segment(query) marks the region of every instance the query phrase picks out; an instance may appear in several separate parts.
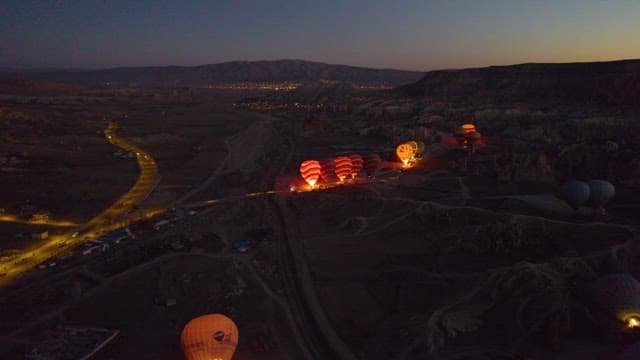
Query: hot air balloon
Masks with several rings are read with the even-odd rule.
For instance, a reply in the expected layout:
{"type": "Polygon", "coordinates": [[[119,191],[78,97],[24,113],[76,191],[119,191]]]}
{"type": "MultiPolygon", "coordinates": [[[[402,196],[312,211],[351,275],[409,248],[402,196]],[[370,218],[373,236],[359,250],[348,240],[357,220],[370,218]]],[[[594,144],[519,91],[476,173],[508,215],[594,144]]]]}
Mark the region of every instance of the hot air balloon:
{"type": "Polygon", "coordinates": [[[475,125],[471,124],[465,124],[461,125],[461,127],[464,131],[466,133],[470,133],[475,132],[477,131],[475,125]]]}
{"type": "Polygon", "coordinates": [[[361,170],[362,170],[364,163],[363,158],[358,154],[354,154],[352,155],[348,155],[351,160],[352,164],[352,169],[351,176],[354,180],[358,175],[361,170]]]}
{"type": "Polygon", "coordinates": [[[406,165],[414,158],[417,145],[417,143],[415,147],[411,144],[407,143],[403,143],[398,146],[396,150],[396,154],[405,166],[406,165]]]}
{"type": "Polygon", "coordinates": [[[590,196],[591,202],[596,210],[604,214],[604,210],[603,206],[610,201],[615,194],[615,188],[610,182],[603,180],[591,180],[587,182],[591,192],[590,196]]]}
{"type": "Polygon", "coordinates": [[[422,155],[426,147],[425,143],[422,141],[416,141],[417,145],[418,145],[416,153],[416,157],[422,157],[422,155]]]}
{"type": "Polygon", "coordinates": [[[313,188],[319,178],[321,174],[321,168],[320,163],[316,160],[307,160],[302,162],[300,166],[300,172],[303,179],[313,188]]]}
{"type": "Polygon", "coordinates": [[[597,279],[593,287],[593,293],[595,302],[607,313],[617,319],[629,329],[636,329],[640,328],[640,284],[634,277],[624,274],[608,274],[597,279]]]}
{"type": "Polygon", "coordinates": [[[591,192],[588,184],[584,182],[580,181],[573,180],[564,183],[560,189],[560,194],[564,201],[568,203],[572,208],[576,210],[588,200],[591,192]]]}
{"type": "Polygon", "coordinates": [[[462,146],[463,145],[466,143],[466,139],[465,135],[466,133],[465,129],[461,126],[454,128],[454,136],[458,144],[462,146]]]}
{"type": "Polygon", "coordinates": [[[321,166],[321,177],[323,181],[327,184],[336,183],[338,179],[335,174],[335,164],[333,158],[329,158],[327,159],[323,159],[319,161],[321,166]]]}
{"type": "Polygon", "coordinates": [[[350,158],[346,156],[341,156],[334,159],[335,167],[335,174],[342,183],[348,176],[350,176],[352,172],[352,162],[350,158]]]}
{"type": "Polygon", "coordinates": [[[369,178],[373,178],[378,170],[380,166],[381,162],[381,158],[376,154],[375,153],[371,153],[364,156],[363,161],[364,159],[364,170],[369,178]]]}
{"type": "Polygon", "coordinates": [[[229,318],[220,314],[208,314],[193,319],[186,324],[181,335],[181,343],[183,352],[187,360],[230,360],[234,353],[238,343],[239,335],[238,329],[234,322],[229,318]]]}

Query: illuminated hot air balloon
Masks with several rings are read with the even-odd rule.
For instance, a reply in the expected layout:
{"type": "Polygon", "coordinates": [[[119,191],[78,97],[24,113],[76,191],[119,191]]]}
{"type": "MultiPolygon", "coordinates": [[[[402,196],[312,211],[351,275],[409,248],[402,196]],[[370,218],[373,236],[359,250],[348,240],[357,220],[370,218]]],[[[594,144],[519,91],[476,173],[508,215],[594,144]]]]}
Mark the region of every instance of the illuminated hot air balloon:
{"type": "Polygon", "coordinates": [[[624,274],[609,274],[597,279],[593,287],[593,293],[595,302],[606,312],[617,319],[629,329],[636,329],[640,328],[640,284],[634,277],[624,274]]]}
{"type": "Polygon", "coordinates": [[[591,193],[590,187],[586,182],[573,180],[564,183],[560,189],[560,194],[563,200],[569,204],[572,208],[576,210],[588,200],[591,193]]]}
{"type": "Polygon", "coordinates": [[[321,174],[321,168],[320,163],[316,160],[307,160],[302,162],[300,166],[300,172],[303,179],[313,188],[321,174]]]}
{"type": "Polygon", "coordinates": [[[466,133],[472,133],[477,131],[475,125],[471,124],[464,124],[460,126],[464,131],[466,133]]]}
{"type": "Polygon", "coordinates": [[[414,152],[414,157],[416,153],[417,153],[419,145],[418,144],[416,141],[408,141],[407,144],[409,144],[412,148],[414,152]]]}
{"type": "Polygon", "coordinates": [[[610,182],[603,180],[591,180],[587,182],[591,192],[590,198],[595,210],[601,213],[605,213],[603,206],[611,200],[615,194],[615,188],[610,182]]]}
{"type": "Polygon", "coordinates": [[[403,143],[398,146],[396,150],[396,154],[405,166],[406,165],[414,158],[416,149],[417,149],[417,143],[414,147],[413,144],[407,143],[403,143]]]}
{"type": "Polygon", "coordinates": [[[338,178],[341,182],[345,180],[348,176],[350,176],[352,172],[352,162],[350,158],[346,156],[341,156],[334,159],[335,167],[335,173],[338,178]]]}
{"type": "Polygon", "coordinates": [[[221,314],[208,314],[193,319],[186,324],[181,335],[181,343],[183,352],[187,360],[230,360],[232,357],[238,344],[239,334],[237,327],[231,319],[221,314]]]}
{"type": "Polygon", "coordinates": [[[351,160],[352,164],[352,169],[351,176],[354,180],[358,175],[361,170],[362,170],[364,163],[363,158],[358,154],[354,154],[352,155],[348,155],[351,160]]]}
{"type": "Polygon", "coordinates": [[[323,159],[319,161],[321,166],[321,177],[323,181],[327,184],[336,183],[338,179],[335,174],[335,164],[333,158],[329,158],[327,159],[323,159]]]}
{"type": "Polygon", "coordinates": [[[369,178],[374,178],[380,166],[381,162],[381,158],[377,154],[373,153],[372,154],[368,154],[363,157],[364,163],[364,170],[369,178]]]}

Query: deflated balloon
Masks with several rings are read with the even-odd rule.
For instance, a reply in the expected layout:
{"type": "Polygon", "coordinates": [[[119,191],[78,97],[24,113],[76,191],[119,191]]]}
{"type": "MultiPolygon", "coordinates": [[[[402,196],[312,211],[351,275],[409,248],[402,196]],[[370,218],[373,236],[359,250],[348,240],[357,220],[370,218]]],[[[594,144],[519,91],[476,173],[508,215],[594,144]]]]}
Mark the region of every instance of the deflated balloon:
{"type": "Polygon", "coordinates": [[[589,198],[591,192],[588,184],[582,181],[573,180],[564,183],[560,189],[560,193],[563,200],[569,204],[572,208],[577,209],[581,206],[586,203],[589,198]]]}
{"type": "Polygon", "coordinates": [[[351,177],[355,179],[363,168],[364,162],[363,157],[358,154],[354,154],[352,155],[348,155],[351,160],[352,164],[352,168],[351,177]]]}
{"type": "Polygon", "coordinates": [[[300,168],[300,172],[303,179],[312,187],[315,185],[321,174],[321,168],[320,163],[316,160],[306,160],[301,163],[300,168]]]}
{"type": "Polygon", "coordinates": [[[595,207],[600,208],[602,207],[612,199],[615,194],[615,188],[610,182],[603,180],[590,180],[588,183],[591,193],[591,202],[595,207]]]}
{"type": "Polygon", "coordinates": [[[181,343],[183,352],[187,360],[230,360],[235,352],[239,337],[238,329],[232,319],[220,314],[208,314],[193,319],[186,324],[181,335],[181,343]]]}
{"type": "Polygon", "coordinates": [[[352,171],[352,162],[350,158],[346,156],[341,156],[334,159],[335,169],[335,173],[340,181],[344,181],[347,177],[351,175],[352,171]]]}

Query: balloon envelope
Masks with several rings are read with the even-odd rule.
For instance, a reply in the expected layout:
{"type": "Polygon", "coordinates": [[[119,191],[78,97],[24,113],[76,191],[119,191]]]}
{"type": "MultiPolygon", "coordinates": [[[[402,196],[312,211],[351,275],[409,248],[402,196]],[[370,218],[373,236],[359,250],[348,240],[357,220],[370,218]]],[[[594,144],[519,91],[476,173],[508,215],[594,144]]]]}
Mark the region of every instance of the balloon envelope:
{"type": "Polygon", "coordinates": [[[342,156],[334,159],[335,167],[335,173],[340,181],[344,181],[352,172],[352,162],[350,158],[346,156],[342,156]]]}
{"type": "Polygon", "coordinates": [[[374,153],[370,154],[368,154],[363,158],[364,162],[364,169],[368,177],[374,177],[379,168],[381,164],[381,160],[380,156],[374,153]]]}
{"type": "Polygon", "coordinates": [[[323,159],[319,161],[321,166],[321,176],[322,180],[326,183],[334,183],[338,181],[338,179],[335,174],[335,163],[333,157],[328,159],[323,159]]]}
{"type": "Polygon", "coordinates": [[[351,160],[352,164],[352,169],[351,176],[352,178],[356,178],[361,170],[362,170],[364,163],[362,156],[358,154],[354,154],[349,156],[351,160]]]}
{"type": "Polygon", "coordinates": [[[411,160],[413,159],[415,155],[415,151],[417,148],[417,143],[415,147],[411,144],[407,143],[403,143],[398,146],[396,150],[396,154],[401,161],[405,164],[406,164],[411,160]]]}
{"type": "Polygon", "coordinates": [[[476,132],[476,128],[475,125],[471,124],[465,124],[461,125],[461,127],[464,131],[464,133],[469,133],[476,132]]]}
{"type": "Polygon", "coordinates": [[[610,182],[603,180],[590,180],[588,183],[591,193],[591,201],[595,207],[602,207],[611,200],[615,194],[615,188],[610,182]]]}
{"type": "Polygon", "coordinates": [[[300,166],[300,172],[303,179],[312,187],[315,185],[321,174],[321,168],[320,163],[316,160],[307,160],[302,162],[300,166]]]}
{"type": "Polygon", "coordinates": [[[232,319],[220,314],[208,314],[193,319],[186,324],[181,335],[181,343],[184,355],[189,360],[230,360],[232,357],[238,344],[239,334],[237,327],[232,319]]]}
{"type": "Polygon", "coordinates": [[[563,200],[569,204],[572,208],[577,209],[586,202],[589,198],[591,192],[588,184],[584,182],[580,181],[573,180],[564,183],[560,189],[560,193],[563,200]]]}
{"type": "Polygon", "coordinates": [[[416,142],[418,146],[416,153],[417,154],[422,154],[424,151],[426,146],[424,142],[422,141],[416,141],[416,142]]]}
{"type": "Polygon", "coordinates": [[[635,317],[640,319],[640,284],[634,277],[624,274],[608,274],[597,279],[594,285],[594,299],[602,309],[622,322],[626,321],[631,317],[635,317]]]}

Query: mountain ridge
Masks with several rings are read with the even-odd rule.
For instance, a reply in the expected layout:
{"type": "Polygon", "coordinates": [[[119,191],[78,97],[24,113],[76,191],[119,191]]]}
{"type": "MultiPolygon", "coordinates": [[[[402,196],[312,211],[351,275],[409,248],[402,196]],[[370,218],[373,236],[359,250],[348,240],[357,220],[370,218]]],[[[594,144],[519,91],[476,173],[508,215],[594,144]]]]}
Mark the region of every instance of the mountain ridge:
{"type": "Polygon", "coordinates": [[[213,83],[248,82],[312,82],[325,79],[330,80],[361,83],[382,83],[396,86],[413,82],[419,79],[425,73],[413,71],[388,69],[377,69],[345,65],[337,65],[301,60],[262,60],[258,61],[233,61],[195,66],[171,66],[125,67],[92,70],[76,69],[54,70],[17,70],[0,72],[5,76],[16,76],[32,81],[60,82],[87,85],[103,85],[107,83],[122,86],[195,86],[213,83]]]}
{"type": "Polygon", "coordinates": [[[397,89],[402,94],[431,101],[455,102],[472,105],[485,104],[499,105],[517,102],[539,105],[584,105],[592,107],[613,107],[618,106],[640,110],[640,59],[629,59],[603,62],[556,63],[533,63],[452,70],[437,70],[427,72],[422,79],[412,84],[402,86],[397,89]]]}

